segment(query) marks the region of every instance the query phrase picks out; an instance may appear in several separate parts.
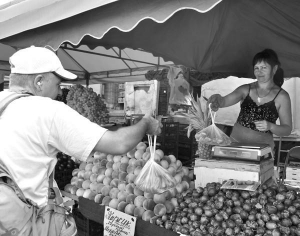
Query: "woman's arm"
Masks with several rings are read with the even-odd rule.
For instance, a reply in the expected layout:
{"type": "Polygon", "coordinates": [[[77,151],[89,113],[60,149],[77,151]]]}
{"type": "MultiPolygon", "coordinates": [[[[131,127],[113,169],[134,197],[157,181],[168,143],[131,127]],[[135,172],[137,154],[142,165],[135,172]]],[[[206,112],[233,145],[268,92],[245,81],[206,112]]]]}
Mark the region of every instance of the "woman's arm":
{"type": "Polygon", "coordinates": [[[274,134],[278,136],[287,136],[291,134],[292,128],[292,118],[291,107],[291,103],[289,95],[286,91],[282,90],[276,99],[276,105],[279,116],[280,125],[279,123],[279,125],[269,122],[265,120],[255,122],[256,128],[260,131],[265,131],[269,130],[274,134]]]}
{"type": "Polygon", "coordinates": [[[215,94],[211,96],[208,100],[207,104],[211,103],[211,107],[213,111],[217,111],[220,108],[231,106],[243,100],[248,93],[249,89],[249,85],[247,84],[245,85],[239,86],[239,87],[229,94],[223,97],[219,94],[215,94]]]}

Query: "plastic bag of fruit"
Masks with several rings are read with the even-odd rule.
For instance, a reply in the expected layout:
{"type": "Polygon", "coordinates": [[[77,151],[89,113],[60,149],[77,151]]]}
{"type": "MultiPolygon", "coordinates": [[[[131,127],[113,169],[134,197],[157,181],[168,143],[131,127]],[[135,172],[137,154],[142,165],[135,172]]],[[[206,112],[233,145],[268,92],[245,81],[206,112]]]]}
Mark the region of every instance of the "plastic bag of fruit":
{"type": "Polygon", "coordinates": [[[135,181],[136,186],[142,190],[142,191],[150,193],[157,193],[159,194],[164,192],[176,186],[176,181],[174,177],[165,169],[161,166],[155,161],[156,136],[154,136],[154,141],[152,141],[152,136],[148,135],[148,139],[150,151],[151,156],[140,172],[135,181]]]}
{"type": "Polygon", "coordinates": [[[216,112],[213,112],[209,104],[209,109],[211,117],[212,123],[211,125],[203,129],[196,134],[195,137],[198,143],[210,145],[226,146],[231,144],[231,141],[229,137],[221,130],[215,125],[215,118],[216,112]]]}

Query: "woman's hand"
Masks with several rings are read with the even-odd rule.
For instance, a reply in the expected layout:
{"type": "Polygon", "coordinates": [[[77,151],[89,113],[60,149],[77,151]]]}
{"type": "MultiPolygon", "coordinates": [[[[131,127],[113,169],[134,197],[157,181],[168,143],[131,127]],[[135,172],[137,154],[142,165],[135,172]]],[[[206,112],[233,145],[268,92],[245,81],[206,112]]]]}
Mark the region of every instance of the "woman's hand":
{"type": "Polygon", "coordinates": [[[210,97],[207,102],[208,106],[210,105],[208,104],[211,104],[211,108],[215,113],[221,106],[222,108],[223,97],[219,94],[215,94],[211,96],[210,97]]]}
{"type": "Polygon", "coordinates": [[[271,129],[271,125],[270,122],[269,122],[265,120],[260,120],[262,121],[254,121],[255,125],[256,125],[256,129],[260,131],[267,131],[271,129]]]}

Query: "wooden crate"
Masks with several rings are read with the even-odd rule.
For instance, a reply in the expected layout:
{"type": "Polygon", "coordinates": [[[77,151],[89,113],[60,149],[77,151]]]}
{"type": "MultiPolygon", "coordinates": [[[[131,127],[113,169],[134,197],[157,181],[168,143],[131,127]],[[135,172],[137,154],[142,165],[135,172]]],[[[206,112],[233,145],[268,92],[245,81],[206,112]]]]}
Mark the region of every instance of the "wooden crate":
{"type": "Polygon", "coordinates": [[[251,163],[243,161],[216,160],[196,159],[195,164],[194,172],[196,177],[195,186],[198,187],[204,187],[207,183],[212,182],[222,182],[225,180],[233,179],[244,180],[244,181],[249,180],[255,181],[260,183],[264,183],[266,181],[274,175],[274,159],[267,159],[259,163],[251,163]]]}

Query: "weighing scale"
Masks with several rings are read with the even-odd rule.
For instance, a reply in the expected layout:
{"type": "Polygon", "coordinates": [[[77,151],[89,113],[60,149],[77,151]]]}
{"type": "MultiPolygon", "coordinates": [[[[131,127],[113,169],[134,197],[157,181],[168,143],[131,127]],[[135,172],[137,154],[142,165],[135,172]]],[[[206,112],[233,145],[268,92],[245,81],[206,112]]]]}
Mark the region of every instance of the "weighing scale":
{"type": "Polygon", "coordinates": [[[227,159],[244,161],[259,162],[266,159],[273,157],[274,159],[273,153],[271,148],[268,144],[254,143],[246,143],[232,142],[230,145],[226,146],[214,146],[212,149],[212,159],[227,159]]]}

